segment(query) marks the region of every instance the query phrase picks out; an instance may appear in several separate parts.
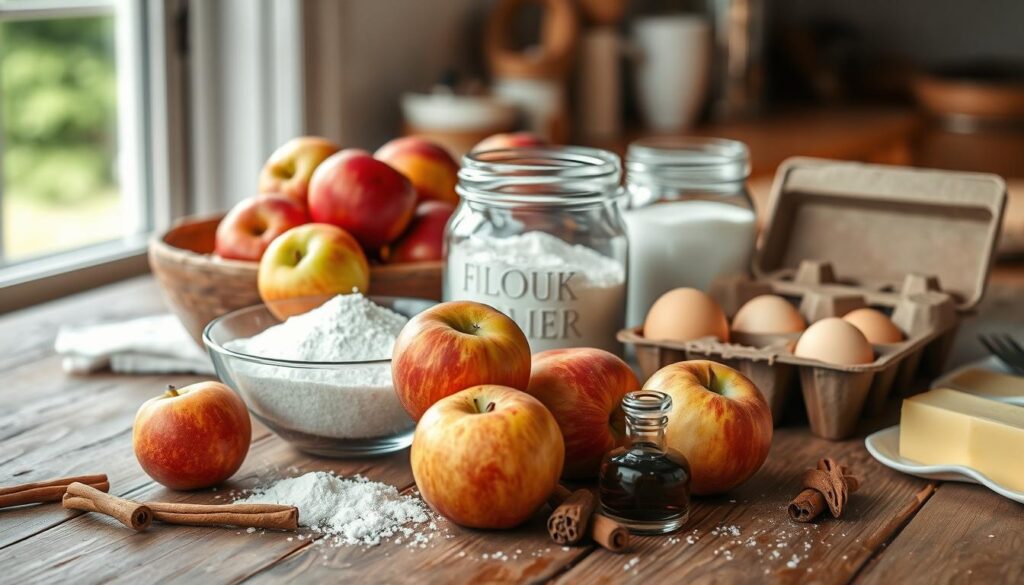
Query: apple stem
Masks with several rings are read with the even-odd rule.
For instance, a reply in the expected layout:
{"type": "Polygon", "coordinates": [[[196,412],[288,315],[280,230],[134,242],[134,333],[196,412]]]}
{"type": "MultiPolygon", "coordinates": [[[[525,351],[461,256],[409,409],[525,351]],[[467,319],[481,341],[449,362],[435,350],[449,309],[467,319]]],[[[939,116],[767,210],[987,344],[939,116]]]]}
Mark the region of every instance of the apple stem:
{"type": "Polygon", "coordinates": [[[171,397],[175,397],[179,396],[179,393],[174,385],[168,384],[167,389],[164,396],[171,397]]]}
{"type": "Polygon", "coordinates": [[[485,405],[481,403],[480,398],[478,398],[473,401],[476,408],[479,413],[488,413],[494,410],[496,405],[493,401],[489,402],[485,405]]]}

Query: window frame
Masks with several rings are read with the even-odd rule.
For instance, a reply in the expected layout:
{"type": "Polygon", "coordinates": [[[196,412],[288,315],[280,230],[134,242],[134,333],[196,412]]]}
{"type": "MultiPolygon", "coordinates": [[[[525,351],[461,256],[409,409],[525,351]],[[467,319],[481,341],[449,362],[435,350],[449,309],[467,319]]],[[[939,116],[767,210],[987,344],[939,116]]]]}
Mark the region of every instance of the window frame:
{"type": "Polygon", "coordinates": [[[21,0],[0,4],[0,18],[7,20],[47,17],[62,18],[114,13],[118,72],[118,123],[119,143],[128,145],[130,156],[119,150],[119,178],[121,189],[132,189],[140,228],[128,237],[11,264],[0,268],[0,314],[8,311],[147,272],[146,249],[151,234],[160,232],[188,211],[188,177],[186,97],[186,69],[182,38],[188,0],[21,0]]]}

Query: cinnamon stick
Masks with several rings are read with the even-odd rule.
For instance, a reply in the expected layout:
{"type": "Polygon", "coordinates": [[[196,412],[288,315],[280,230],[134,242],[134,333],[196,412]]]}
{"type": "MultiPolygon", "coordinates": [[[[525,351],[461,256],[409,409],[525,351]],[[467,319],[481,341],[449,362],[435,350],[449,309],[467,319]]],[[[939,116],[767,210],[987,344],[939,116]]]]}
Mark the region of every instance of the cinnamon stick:
{"type": "Polygon", "coordinates": [[[848,469],[830,458],[822,458],[818,463],[816,468],[805,471],[801,478],[803,490],[789,503],[788,512],[791,519],[797,522],[811,522],[828,509],[835,518],[840,518],[847,502],[849,494],[858,490],[860,484],[859,479],[851,474],[848,469]]]}
{"type": "Polygon", "coordinates": [[[109,484],[107,476],[103,474],[96,474],[61,478],[39,482],[28,483],[0,488],[0,508],[36,503],[54,502],[62,500],[68,486],[73,483],[82,483],[104,492],[109,490],[109,484]]]}
{"type": "Polygon", "coordinates": [[[216,525],[261,528],[293,531],[298,529],[298,509],[292,506],[269,504],[239,504],[209,505],[178,503],[148,503],[156,520],[170,524],[201,526],[212,526],[216,525]]]}
{"type": "MultiPolygon", "coordinates": [[[[583,521],[579,524],[578,533],[589,535],[594,542],[611,552],[620,553],[628,548],[630,540],[630,534],[627,528],[596,510],[596,501],[595,502],[589,515],[589,522],[583,521]]],[[[559,484],[549,498],[549,503],[555,510],[549,520],[549,532],[554,540],[555,535],[552,531],[552,520],[564,504],[569,504],[575,495],[577,499],[575,503],[586,502],[585,496],[577,496],[578,492],[585,492],[590,495],[591,500],[596,500],[589,490],[579,490],[573,492],[559,484]]],[[[563,531],[565,514],[559,515],[563,520],[561,526],[563,531]]],[[[582,506],[579,511],[585,511],[582,506]]]]}
{"type": "Polygon", "coordinates": [[[591,535],[594,540],[604,548],[614,553],[623,553],[629,545],[630,535],[628,529],[610,518],[600,513],[596,513],[592,515],[591,526],[591,535]]]}
{"type": "Polygon", "coordinates": [[[819,516],[828,507],[824,497],[820,492],[814,489],[807,488],[800,492],[790,503],[788,507],[788,514],[792,520],[803,523],[810,522],[819,516]]]}
{"type": "Polygon", "coordinates": [[[284,530],[298,530],[298,511],[296,507],[273,504],[237,504],[211,505],[155,502],[142,504],[114,496],[107,496],[105,505],[101,505],[94,494],[76,488],[69,491],[63,501],[64,508],[98,512],[115,517],[124,523],[124,509],[144,508],[151,519],[170,524],[200,526],[228,526],[262,528],[284,530]]]}
{"type": "Polygon", "coordinates": [[[117,520],[127,527],[137,531],[143,531],[148,528],[153,518],[152,511],[147,506],[103,492],[82,483],[73,483],[67,487],[63,500],[63,508],[103,513],[117,520]]]}
{"type": "Polygon", "coordinates": [[[554,509],[571,496],[573,492],[570,489],[559,483],[551,495],[548,500],[549,505],[554,509]]]}
{"type": "Polygon", "coordinates": [[[588,526],[597,503],[593,493],[587,489],[580,489],[570,494],[553,512],[548,520],[547,525],[550,536],[557,543],[563,545],[576,544],[586,535],[588,526]]]}

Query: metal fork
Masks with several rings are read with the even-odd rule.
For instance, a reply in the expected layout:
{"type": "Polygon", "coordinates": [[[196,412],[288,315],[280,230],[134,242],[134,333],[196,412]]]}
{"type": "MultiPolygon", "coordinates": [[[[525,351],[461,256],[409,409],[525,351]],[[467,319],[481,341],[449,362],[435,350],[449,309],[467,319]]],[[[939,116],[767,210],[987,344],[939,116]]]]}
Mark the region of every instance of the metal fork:
{"type": "Polygon", "coordinates": [[[993,354],[1017,374],[1024,374],[1024,348],[1012,337],[1008,334],[982,334],[977,337],[981,343],[993,354]]]}

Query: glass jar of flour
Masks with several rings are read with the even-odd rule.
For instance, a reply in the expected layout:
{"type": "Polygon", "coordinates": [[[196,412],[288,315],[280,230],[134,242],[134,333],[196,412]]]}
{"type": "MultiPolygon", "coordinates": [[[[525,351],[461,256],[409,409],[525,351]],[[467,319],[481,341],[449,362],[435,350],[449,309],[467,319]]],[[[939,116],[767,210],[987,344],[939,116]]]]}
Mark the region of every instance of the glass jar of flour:
{"type": "Polygon", "coordinates": [[[445,300],[471,300],[491,305],[514,319],[526,334],[533,352],[565,347],[590,346],[621,353],[615,334],[624,325],[628,248],[627,237],[620,210],[620,162],[618,156],[603,150],[578,147],[539,147],[478,152],[464,157],[457,190],[462,200],[447,227],[443,295],[445,300]]]}
{"type": "Polygon", "coordinates": [[[756,214],[745,183],[750,171],[747,147],[742,142],[711,138],[682,138],[656,137],[635,141],[627,148],[626,185],[628,193],[628,209],[623,213],[630,238],[630,267],[627,324],[633,326],[642,324],[651,305],[664,293],[677,287],[692,287],[706,291],[715,277],[748,272],[756,237],[756,214]]]}

